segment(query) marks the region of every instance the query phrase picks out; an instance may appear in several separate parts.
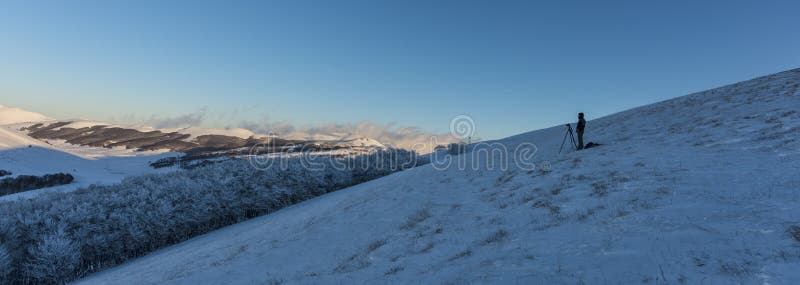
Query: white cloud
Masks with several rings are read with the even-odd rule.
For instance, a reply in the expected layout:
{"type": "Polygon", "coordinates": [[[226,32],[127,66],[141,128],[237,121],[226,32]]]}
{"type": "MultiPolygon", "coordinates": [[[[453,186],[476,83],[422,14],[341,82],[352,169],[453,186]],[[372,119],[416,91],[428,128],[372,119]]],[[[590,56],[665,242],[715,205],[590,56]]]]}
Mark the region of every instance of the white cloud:
{"type": "Polygon", "coordinates": [[[161,129],[176,128],[197,126],[201,124],[204,120],[207,113],[206,108],[202,108],[196,112],[177,116],[174,117],[160,118],[153,116],[146,122],[154,128],[161,129]]]}

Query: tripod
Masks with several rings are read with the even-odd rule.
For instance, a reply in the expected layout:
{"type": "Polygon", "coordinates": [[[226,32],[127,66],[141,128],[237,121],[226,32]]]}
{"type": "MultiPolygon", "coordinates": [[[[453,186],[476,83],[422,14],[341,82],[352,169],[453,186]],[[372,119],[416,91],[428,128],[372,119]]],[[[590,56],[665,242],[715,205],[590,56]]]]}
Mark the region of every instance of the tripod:
{"type": "Polygon", "coordinates": [[[578,150],[578,147],[573,133],[573,129],[572,129],[570,124],[566,124],[567,129],[563,140],[562,141],[561,147],[559,151],[559,155],[563,149],[565,143],[568,136],[570,139],[571,143],[576,150],[578,150]]]}

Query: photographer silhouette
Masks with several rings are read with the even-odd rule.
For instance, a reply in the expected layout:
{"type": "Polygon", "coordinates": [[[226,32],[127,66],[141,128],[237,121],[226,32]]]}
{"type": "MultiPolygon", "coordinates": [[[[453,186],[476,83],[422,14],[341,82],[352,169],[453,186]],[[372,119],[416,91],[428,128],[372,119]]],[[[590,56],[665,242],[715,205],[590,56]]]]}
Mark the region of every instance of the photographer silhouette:
{"type": "Polygon", "coordinates": [[[584,131],[586,123],[586,122],[584,118],[584,113],[580,112],[579,114],[578,112],[578,122],[576,128],[576,130],[578,138],[577,150],[579,150],[584,149],[583,136],[584,131]]]}

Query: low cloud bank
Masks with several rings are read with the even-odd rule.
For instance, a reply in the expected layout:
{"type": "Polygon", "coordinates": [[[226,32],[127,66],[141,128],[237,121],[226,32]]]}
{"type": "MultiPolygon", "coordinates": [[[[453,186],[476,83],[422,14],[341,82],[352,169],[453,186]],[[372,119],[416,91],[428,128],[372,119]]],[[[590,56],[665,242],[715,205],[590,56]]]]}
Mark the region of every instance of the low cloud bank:
{"type": "Polygon", "coordinates": [[[207,113],[205,108],[204,108],[195,112],[177,116],[164,118],[152,117],[146,122],[155,128],[160,129],[176,128],[197,126],[201,124],[204,120],[207,113]]]}

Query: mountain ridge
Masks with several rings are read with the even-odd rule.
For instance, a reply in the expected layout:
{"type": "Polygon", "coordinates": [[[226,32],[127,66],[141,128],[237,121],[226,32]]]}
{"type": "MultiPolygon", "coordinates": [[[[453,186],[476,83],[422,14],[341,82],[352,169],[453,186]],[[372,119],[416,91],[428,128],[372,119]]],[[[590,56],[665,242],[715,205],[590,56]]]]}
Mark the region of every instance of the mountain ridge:
{"type": "Polygon", "coordinates": [[[0,106],[0,121],[8,124],[0,124],[0,170],[9,171],[14,175],[42,175],[56,173],[70,173],[76,180],[70,184],[3,196],[0,200],[34,196],[46,191],[69,191],[94,184],[105,184],[116,183],[128,176],[152,173],[163,173],[206,163],[211,160],[267,153],[282,153],[312,152],[322,155],[356,155],[389,148],[374,139],[354,139],[321,141],[289,140],[278,138],[262,137],[256,138],[251,132],[234,129],[222,130],[191,127],[161,130],[144,126],[127,126],[87,120],[56,120],[40,114],[16,108],[0,106]]]}

